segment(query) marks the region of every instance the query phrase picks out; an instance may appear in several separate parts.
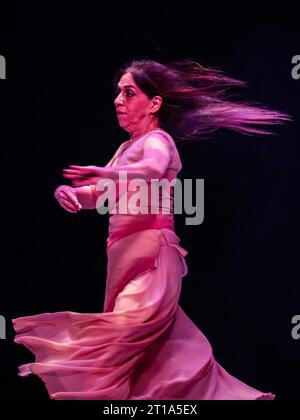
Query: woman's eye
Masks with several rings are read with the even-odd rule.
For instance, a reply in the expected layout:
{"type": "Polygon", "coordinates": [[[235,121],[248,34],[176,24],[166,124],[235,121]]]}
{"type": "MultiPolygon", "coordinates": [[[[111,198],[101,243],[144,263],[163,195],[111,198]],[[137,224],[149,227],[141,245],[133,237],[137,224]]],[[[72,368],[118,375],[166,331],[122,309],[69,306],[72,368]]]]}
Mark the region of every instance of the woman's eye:
{"type": "MultiPolygon", "coordinates": [[[[135,95],[133,94],[135,93],[131,92],[127,91],[129,92],[125,92],[126,96],[131,97],[135,95]]],[[[117,96],[122,92],[120,90],[116,90],[115,93],[116,97],[117,96]]]]}

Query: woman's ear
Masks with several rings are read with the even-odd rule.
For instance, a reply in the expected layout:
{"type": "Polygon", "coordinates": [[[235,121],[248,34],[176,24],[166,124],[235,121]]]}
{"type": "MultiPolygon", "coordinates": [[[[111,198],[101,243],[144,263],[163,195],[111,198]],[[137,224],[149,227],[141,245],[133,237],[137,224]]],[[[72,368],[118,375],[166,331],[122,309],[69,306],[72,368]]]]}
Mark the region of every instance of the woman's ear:
{"type": "Polygon", "coordinates": [[[162,97],[160,96],[154,96],[152,99],[151,113],[156,113],[160,108],[162,104],[162,97]]]}

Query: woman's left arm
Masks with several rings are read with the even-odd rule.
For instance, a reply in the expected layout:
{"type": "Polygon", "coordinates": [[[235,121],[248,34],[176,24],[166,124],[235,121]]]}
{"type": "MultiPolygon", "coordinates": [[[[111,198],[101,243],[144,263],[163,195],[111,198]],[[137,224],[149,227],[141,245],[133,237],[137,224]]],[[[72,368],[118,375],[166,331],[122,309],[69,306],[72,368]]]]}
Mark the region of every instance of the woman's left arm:
{"type": "Polygon", "coordinates": [[[142,160],[132,164],[103,168],[102,177],[112,179],[118,179],[120,171],[126,171],[127,179],[130,180],[136,178],[140,178],[150,182],[153,179],[161,179],[166,171],[171,159],[171,153],[170,146],[167,140],[164,139],[160,136],[154,134],[149,136],[144,142],[143,151],[143,156],[142,160]]]}
{"type": "Polygon", "coordinates": [[[71,179],[74,185],[88,185],[92,183],[97,183],[98,178],[103,178],[113,180],[118,180],[121,171],[126,172],[127,180],[139,178],[149,181],[153,179],[161,179],[167,169],[172,157],[171,147],[169,141],[165,138],[157,134],[151,134],[145,141],[143,147],[143,158],[139,161],[132,164],[109,167],[85,166],[85,167],[70,165],[71,169],[65,170],[65,177],[71,179]]]}

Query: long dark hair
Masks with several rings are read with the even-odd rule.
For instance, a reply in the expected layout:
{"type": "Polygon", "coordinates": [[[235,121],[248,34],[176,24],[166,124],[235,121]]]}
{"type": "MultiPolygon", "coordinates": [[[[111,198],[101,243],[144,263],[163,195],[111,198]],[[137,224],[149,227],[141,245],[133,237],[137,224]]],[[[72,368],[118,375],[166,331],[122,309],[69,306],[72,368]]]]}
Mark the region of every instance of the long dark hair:
{"type": "Polygon", "coordinates": [[[131,60],[118,70],[113,80],[115,89],[121,77],[126,73],[130,72],[135,82],[139,87],[150,99],[156,95],[162,96],[163,102],[158,114],[159,125],[173,136],[175,141],[189,139],[210,137],[211,133],[221,128],[229,129],[246,135],[273,134],[273,132],[263,127],[268,125],[281,124],[285,121],[294,120],[291,116],[285,113],[271,109],[256,102],[235,101],[229,100],[230,96],[225,94],[228,89],[234,86],[243,87],[248,85],[243,81],[226,76],[222,70],[210,67],[206,67],[195,61],[187,59],[164,64],[149,59],[131,60]]]}

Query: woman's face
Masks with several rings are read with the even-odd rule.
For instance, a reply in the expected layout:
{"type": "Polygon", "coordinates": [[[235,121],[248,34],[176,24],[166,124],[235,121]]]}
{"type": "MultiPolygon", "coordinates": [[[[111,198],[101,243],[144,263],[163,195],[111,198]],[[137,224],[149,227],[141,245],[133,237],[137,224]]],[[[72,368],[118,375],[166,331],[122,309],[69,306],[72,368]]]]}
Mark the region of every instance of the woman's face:
{"type": "Polygon", "coordinates": [[[160,103],[160,97],[156,97],[149,99],[141,90],[134,81],[131,73],[125,73],[121,78],[118,84],[117,92],[117,96],[114,101],[115,106],[116,108],[119,125],[129,133],[133,133],[138,130],[145,128],[153,121],[155,112],[159,109],[160,103]]]}

